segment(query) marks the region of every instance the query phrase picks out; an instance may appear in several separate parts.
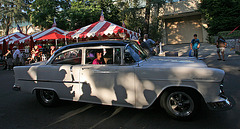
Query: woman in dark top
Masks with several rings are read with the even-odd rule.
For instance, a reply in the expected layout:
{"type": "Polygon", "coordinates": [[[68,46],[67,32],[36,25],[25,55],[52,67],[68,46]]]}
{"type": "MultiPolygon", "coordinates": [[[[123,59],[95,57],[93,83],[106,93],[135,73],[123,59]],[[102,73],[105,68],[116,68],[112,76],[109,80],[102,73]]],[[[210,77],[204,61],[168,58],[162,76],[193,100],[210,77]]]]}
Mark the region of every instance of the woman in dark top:
{"type": "Polygon", "coordinates": [[[12,50],[10,48],[6,51],[8,52],[4,55],[7,59],[7,66],[8,70],[12,70],[13,68],[13,57],[12,50]]]}

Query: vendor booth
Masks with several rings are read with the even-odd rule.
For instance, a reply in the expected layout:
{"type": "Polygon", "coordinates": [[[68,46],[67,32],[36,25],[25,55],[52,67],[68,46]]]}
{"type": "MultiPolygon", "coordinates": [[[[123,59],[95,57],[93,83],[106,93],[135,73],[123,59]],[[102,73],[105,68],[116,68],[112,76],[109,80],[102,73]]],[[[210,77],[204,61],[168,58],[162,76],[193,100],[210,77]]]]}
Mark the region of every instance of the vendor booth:
{"type": "Polygon", "coordinates": [[[67,35],[68,35],[75,39],[76,37],[77,41],[79,40],[83,40],[100,39],[107,39],[111,38],[118,39],[134,39],[136,40],[140,35],[139,33],[129,30],[121,26],[115,24],[108,21],[99,21],[97,22],[96,22],[87,26],[81,28],[74,31],[69,32],[67,35]]]}
{"type": "MultiPolygon", "coordinates": [[[[3,43],[6,42],[6,44],[9,48],[13,49],[11,48],[13,47],[15,42],[20,39],[23,38],[27,37],[28,35],[18,32],[10,34],[9,35],[0,37],[0,47],[1,51],[3,48],[3,43]]],[[[23,45],[24,44],[19,44],[19,49],[22,49],[23,45]]]]}

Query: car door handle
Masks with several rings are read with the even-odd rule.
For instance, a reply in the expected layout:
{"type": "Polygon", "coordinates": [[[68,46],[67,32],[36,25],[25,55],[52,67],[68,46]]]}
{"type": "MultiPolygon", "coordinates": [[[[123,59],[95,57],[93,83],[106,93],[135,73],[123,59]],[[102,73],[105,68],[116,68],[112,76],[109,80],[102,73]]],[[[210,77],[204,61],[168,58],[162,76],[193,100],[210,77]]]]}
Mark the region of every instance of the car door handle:
{"type": "Polygon", "coordinates": [[[82,68],[82,70],[89,69],[91,68],[82,68]]]}
{"type": "Polygon", "coordinates": [[[110,71],[98,70],[93,70],[94,73],[117,73],[117,71],[110,71]]]}

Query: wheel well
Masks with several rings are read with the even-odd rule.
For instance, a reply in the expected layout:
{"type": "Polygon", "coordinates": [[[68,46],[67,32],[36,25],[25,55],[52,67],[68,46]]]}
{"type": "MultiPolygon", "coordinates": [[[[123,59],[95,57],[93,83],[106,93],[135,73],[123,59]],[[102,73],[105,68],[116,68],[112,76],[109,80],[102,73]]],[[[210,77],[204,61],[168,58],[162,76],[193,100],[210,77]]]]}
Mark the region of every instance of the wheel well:
{"type": "Polygon", "coordinates": [[[37,90],[49,90],[53,91],[57,94],[56,90],[55,89],[43,88],[35,88],[32,90],[32,94],[36,93],[37,90]]]}
{"type": "Polygon", "coordinates": [[[174,87],[169,87],[163,90],[159,96],[160,97],[158,97],[160,101],[162,96],[165,92],[178,91],[188,91],[196,95],[196,98],[197,96],[199,100],[200,98],[201,104],[205,104],[205,102],[202,96],[196,89],[190,87],[186,87],[172,86],[174,87]]]}

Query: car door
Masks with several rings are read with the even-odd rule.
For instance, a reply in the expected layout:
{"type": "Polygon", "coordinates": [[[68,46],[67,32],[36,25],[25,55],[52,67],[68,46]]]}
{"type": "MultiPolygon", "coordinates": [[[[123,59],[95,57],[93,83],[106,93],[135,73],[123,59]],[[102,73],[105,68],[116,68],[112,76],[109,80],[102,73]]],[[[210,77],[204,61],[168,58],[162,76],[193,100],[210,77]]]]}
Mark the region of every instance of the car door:
{"type": "Polygon", "coordinates": [[[80,69],[81,65],[82,53],[81,55],[82,50],[80,49],[72,49],[63,52],[55,56],[55,58],[47,65],[43,65],[38,67],[37,70],[37,74],[38,86],[41,87],[48,89],[54,89],[60,98],[69,100],[78,101],[79,99],[79,91],[80,93],[79,87],[80,83],[79,82],[80,69]]]}
{"type": "Polygon", "coordinates": [[[127,77],[133,76],[133,70],[132,66],[125,66],[121,65],[121,54],[117,53],[122,49],[118,48],[91,48],[91,50],[89,50],[90,48],[85,51],[86,56],[85,64],[82,68],[80,72],[80,80],[82,87],[83,94],[80,98],[81,101],[85,101],[89,102],[100,103],[110,105],[116,105],[120,106],[133,107],[135,104],[135,96],[134,87],[133,82],[134,84],[134,79],[127,77]],[[105,63],[96,65],[92,64],[88,64],[88,61],[89,63],[91,59],[86,59],[91,55],[87,52],[93,52],[98,50],[96,49],[102,49],[103,53],[105,51],[107,52],[103,55],[104,59],[103,59],[105,63]],[[133,79],[129,81],[125,81],[128,79],[133,79]],[[108,55],[107,54],[108,52],[112,54],[108,55]],[[118,54],[118,57],[114,56],[118,54]]]}

